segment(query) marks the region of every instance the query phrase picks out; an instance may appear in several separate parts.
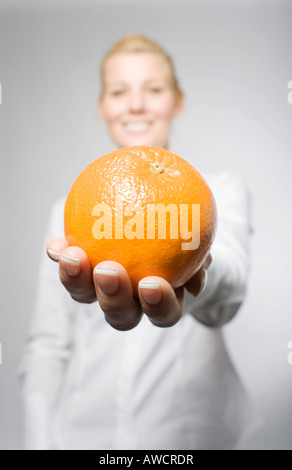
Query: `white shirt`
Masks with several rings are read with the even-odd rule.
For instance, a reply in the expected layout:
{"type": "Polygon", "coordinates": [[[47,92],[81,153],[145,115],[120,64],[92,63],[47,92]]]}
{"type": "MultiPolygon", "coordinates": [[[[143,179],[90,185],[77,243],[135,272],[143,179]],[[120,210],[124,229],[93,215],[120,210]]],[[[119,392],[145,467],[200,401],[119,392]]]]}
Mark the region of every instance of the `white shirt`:
{"type": "MultiPolygon", "coordinates": [[[[23,409],[23,445],[25,449],[107,449],[231,449],[254,422],[252,407],[225,348],[221,326],[234,316],[244,298],[249,267],[249,242],[250,230],[248,193],[240,180],[229,174],[223,173],[217,176],[205,176],[214,194],[218,212],[217,234],[211,252],[213,260],[208,272],[208,282],[205,291],[196,299],[186,292],[183,318],[171,328],[157,328],[144,315],[139,325],[131,331],[122,332],[114,329],[104,320],[104,315],[97,302],[89,305],[76,303],[61,284],[58,274],[58,264],[51,261],[44,252],[40,272],[38,293],[28,338],[19,371],[23,409]]],[[[45,242],[63,235],[63,215],[64,199],[54,205],[45,242]]]]}

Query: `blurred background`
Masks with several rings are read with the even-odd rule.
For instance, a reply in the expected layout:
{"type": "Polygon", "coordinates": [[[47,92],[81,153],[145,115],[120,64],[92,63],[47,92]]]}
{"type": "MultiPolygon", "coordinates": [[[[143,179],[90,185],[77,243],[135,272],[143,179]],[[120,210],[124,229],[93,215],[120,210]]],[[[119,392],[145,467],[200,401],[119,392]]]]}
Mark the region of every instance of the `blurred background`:
{"type": "Polygon", "coordinates": [[[289,84],[292,80],[292,2],[287,0],[94,0],[44,0],[0,0],[0,80],[2,88],[2,102],[0,106],[1,204],[1,283],[0,341],[2,346],[2,363],[0,367],[0,450],[18,449],[20,444],[20,420],[19,393],[16,376],[36,292],[38,268],[49,211],[56,198],[66,195],[75,177],[90,161],[112,150],[113,146],[97,113],[96,105],[99,89],[99,63],[104,54],[115,41],[125,34],[142,33],[157,41],[169,51],[175,62],[181,86],[186,96],[185,114],[175,123],[170,150],[190,160],[200,171],[215,172],[225,168],[239,174],[245,181],[252,196],[252,264],[246,301],[237,316],[224,330],[232,358],[263,420],[263,425],[246,444],[247,449],[292,449],[292,353],[292,295],[291,276],[292,254],[291,246],[292,232],[291,204],[292,200],[292,105],[288,102],[289,84]]]}

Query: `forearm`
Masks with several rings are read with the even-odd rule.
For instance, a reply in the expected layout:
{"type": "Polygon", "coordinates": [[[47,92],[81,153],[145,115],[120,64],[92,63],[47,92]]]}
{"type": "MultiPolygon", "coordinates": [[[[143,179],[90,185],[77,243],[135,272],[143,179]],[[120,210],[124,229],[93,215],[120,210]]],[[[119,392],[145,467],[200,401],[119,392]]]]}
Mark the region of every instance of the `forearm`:
{"type": "Polygon", "coordinates": [[[203,293],[197,298],[193,297],[186,291],[186,301],[185,310],[191,313],[197,320],[206,325],[212,327],[217,327],[223,325],[232,319],[239,309],[244,299],[246,293],[248,270],[247,264],[238,260],[235,262],[230,255],[226,254],[228,261],[224,257],[224,252],[222,252],[220,257],[213,256],[213,266],[208,269],[208,278],[206,287],[203,293]]]}
{"type": "Polygon", "coordinates": [[[223,175],[215,191],[215,197],[218,209],[218,226],[216,236],[211,250],[212,262],[208,270],[208,280],[204,292],[197,298],[192,298],[188,292],[186,298],[186,309],[199,321],[209,326],[220,326],[228,322],[237,312],[245,297],[250,264],[250,203],[249,194],[239,180],[230,175],[223,175]]]}

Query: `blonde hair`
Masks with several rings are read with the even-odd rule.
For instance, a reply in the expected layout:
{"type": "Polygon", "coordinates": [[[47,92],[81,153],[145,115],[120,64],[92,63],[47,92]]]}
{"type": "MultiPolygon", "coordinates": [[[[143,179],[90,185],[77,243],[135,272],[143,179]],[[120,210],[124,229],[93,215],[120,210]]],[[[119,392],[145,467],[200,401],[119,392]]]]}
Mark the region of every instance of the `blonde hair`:
{"type": "Polygon", "coordinates": [[[178,81],[176,75],[174,65],[171,56],[167,54],[163,48],[155,42],[146,37],[137,34],[133,34],[124,37],[115,43],[111,49],[107,53],[104,57],[101,64],[101,82],[103,88],[104,78],[104,73],[105,65],[109,57],[119,53],[128,52],[135,53],[152,52],[161,55],[167,62],[170,68],[172,83],[175,93],[180,94],[181,92],[178,81]]]}

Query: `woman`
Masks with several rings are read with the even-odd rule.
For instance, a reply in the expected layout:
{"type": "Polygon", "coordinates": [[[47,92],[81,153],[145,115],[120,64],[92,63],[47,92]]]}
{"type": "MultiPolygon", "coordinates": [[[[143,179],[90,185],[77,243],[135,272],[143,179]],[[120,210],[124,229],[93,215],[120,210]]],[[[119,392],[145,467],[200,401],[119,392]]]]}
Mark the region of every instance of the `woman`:
{"type": "MultiPolygon", "coordinates": [[[[232,449],[253,422],[249,402],[225,349],[221,327],[234,316],[244,298],[249,263],[248,258],[249,233],[248,198],[244,187],[234,176],[224,173],[205,176],[215,196],[218,212],[218,228],[211,255],[205,265],[186,285],[174,291],[164,278],[147,277],[139,283],[139,300],[133,298],[129,276],[123,267],[114,261],[101,262],[92,274],[88,258],[80,248],[68,246],[63,234],[63,214],[64,200],[57,202],[53,208],[47,236],[47,257],[42,260],[39,290],[27,345],[20,370],[24,415],[24,448],[36,449],[232,449]]],[[[106,56],[102,64],[102,91],[99,103],[100,113],[116,146],[148,145],[168,148],[172,120],[182,112],[183,99],[170,57],[155,43],[141,36],[130,36],[120,40],[106,56]]]]}

